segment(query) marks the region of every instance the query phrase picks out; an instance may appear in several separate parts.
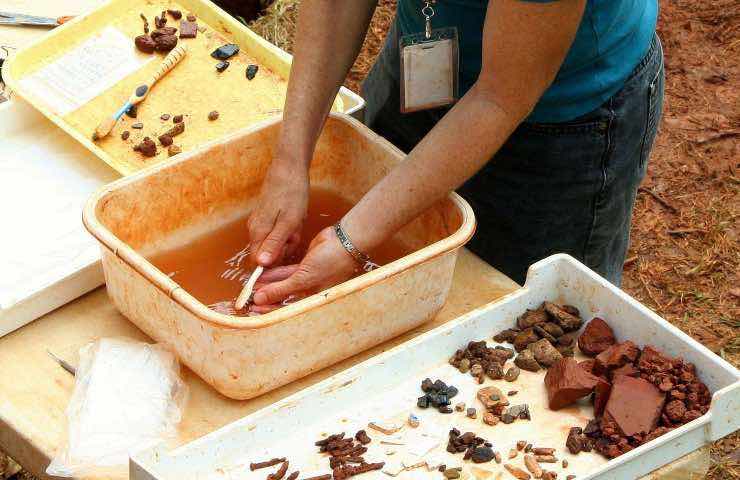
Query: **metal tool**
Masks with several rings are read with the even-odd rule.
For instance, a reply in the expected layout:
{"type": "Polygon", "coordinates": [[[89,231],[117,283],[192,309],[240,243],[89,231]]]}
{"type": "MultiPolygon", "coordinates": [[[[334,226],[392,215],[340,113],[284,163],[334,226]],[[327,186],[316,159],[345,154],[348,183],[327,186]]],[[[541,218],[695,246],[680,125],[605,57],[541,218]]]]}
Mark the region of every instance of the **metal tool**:
{"type": "Polygon", "coordinates": [[[0,12],[0,25],[38,26],[36,27],[54,28],[74,18],[73,16],[63,16],[55,18],[51,17],[35,16],[9,12],[0,12]]]}
{"type": "Polygon", "coordinates": [[[74,376],[76,376],[76,369],[70,364],[64,360],[60,358],[51,352],[52,351],[47,350],[47,354],[53,359],[65,370],[69,373],[74,376]]]}
{"type": "Polygon", "coordinates": [[[187,49],[184,44],[180,44],[173,49],[165,58],[160,66],[151,78],[147,82],[136,87],[133,93],[127,102],[111,117],[103,121],[96,129],[93,135],[93,140],[98,140],[103,138],[108,135],[120,117],[133,106],[143,101],[155,83],[173,69],[187,53],[187,49]]]}

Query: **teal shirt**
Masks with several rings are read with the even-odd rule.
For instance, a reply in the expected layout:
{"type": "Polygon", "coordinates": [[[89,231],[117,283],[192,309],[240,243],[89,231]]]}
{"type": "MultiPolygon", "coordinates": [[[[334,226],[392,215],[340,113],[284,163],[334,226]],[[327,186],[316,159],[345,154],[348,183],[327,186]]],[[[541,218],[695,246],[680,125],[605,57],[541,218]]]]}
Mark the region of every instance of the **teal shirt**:
{"type": "MultiPolygon", "coordinates": [[[[648,50],[654,35],[658,10],[657,0],[588,0],[582,20],[573,43],[553,83],[545,92],[528,118],[532,122],[562,122],[574,119],[595,109],[617,92],[648,50]]],[[[481,70],[482,44],[482,35],[487,0],[437,0],[432,24],[433,28],[457,26],[460,43],[460,95],[464,94],[475,82],[481,70]]],[[[422,3],[418,0],[399,0],[397,17],[401,34],[418,33],[424,31],[424,19],[420,12],[422,3]]]]}

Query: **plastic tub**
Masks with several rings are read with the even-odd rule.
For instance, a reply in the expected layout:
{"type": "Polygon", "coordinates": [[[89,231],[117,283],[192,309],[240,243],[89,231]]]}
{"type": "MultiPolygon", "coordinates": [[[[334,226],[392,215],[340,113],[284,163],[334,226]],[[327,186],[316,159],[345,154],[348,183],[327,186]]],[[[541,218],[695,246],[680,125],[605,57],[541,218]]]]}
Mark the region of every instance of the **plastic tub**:
{"type": "MultiPolygon", "coordinates": [[[[257,317],[235,317],[211,311],[145,259],[238,217],[250,208],[271,160],[274,142],[280,123],[271,120],[195,150],[170,163],[158,165],[107,185],[90,199],[82,215],[86,227],[102,244],[102,260],[109,296],[120,311],[151,337],[172,346],[184,363],[225,396],[247,400],[390,339],[427,321],[441,309],[450,290],[458,250],[474,234],[475,222],[471,207],[454,192],[401,230],[395,238],[415,253],[276,311],[257,317]]],[[[327,121],[316,149],[310,172],[312,184],[329,189],[355,203],[404,157],[400,151],[348,115],[333,114],[327,121]]]]}

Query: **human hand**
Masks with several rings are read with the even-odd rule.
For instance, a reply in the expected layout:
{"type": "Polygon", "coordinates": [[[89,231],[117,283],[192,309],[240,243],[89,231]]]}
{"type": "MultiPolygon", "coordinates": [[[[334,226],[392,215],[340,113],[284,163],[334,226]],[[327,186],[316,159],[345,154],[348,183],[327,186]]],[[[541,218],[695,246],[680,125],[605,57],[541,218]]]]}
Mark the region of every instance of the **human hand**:
{"type": "Polygon", "coordinates": [[[340,283],[352,277],[359,269],[358,265],[351,255],[346,251],[339,241],[332,227],[326,227],[312,241],[306,255],[300,264],[283,267],[266,272],[260,280],[261,285],[256,291],[253,298],[254,303],[249,310],[256,313],[265,313],[281,306],[282,301],[292,296],[303,296],[320,291],[340,283]]]}
{"type": "Polygon", "coordinates": [[[300,239],[300,234],[307,210],[309,193],[309,182],[307,169],[299,167],[288,167],[278,159],[273,161],[263,182],[259,198],[248,220],[248,230],[255,260],[258,264],[266,267],[276,263],[298,246],[300,239]]]}

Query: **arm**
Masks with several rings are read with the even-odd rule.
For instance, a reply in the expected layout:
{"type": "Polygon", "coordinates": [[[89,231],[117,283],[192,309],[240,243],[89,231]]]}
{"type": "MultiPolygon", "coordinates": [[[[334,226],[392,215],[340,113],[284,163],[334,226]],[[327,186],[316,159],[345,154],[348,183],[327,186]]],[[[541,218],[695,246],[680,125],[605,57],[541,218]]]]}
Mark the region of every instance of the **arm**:
{"type": "MultiPolygon", "coordinates": [[[[526,117],[555,77],[574,38],[587,0],[564,0],[548,3],[533,3],[516,0],[490,0],[484,29],[482,70],[477,82],[414,149],[405,160],[369,192],[342,220],[343,227],[358,248],[366,252],[371,250],[450,191],[458,187],[490,160],[514,130],[526,117]],[[463,141],[459,132],[465,132],[463,141]]],[[[296,291],[327,287],[340,274],[345,280],[351,272],[346,253],[330,233],[325,231],[320,234],[296,273],[284,281],[263,287],[255,296],[256,304],[273,303],[296,291]]]]}
{"type": "Polygon", "coordinates": [[[283,121],[276,148],[276,153],[263,185],[259,201],[249,221],[250,238],[256,249],[258,263],[270,266],[278,257],[291,236],[295,242],[305,216],[308,197],[308,169],[318,137],[338,91],[361,48],[377,0],[348,1],[344,0],[306,0],[301,3],[296,37],[294,57],[288,89],[283,121]]]}

